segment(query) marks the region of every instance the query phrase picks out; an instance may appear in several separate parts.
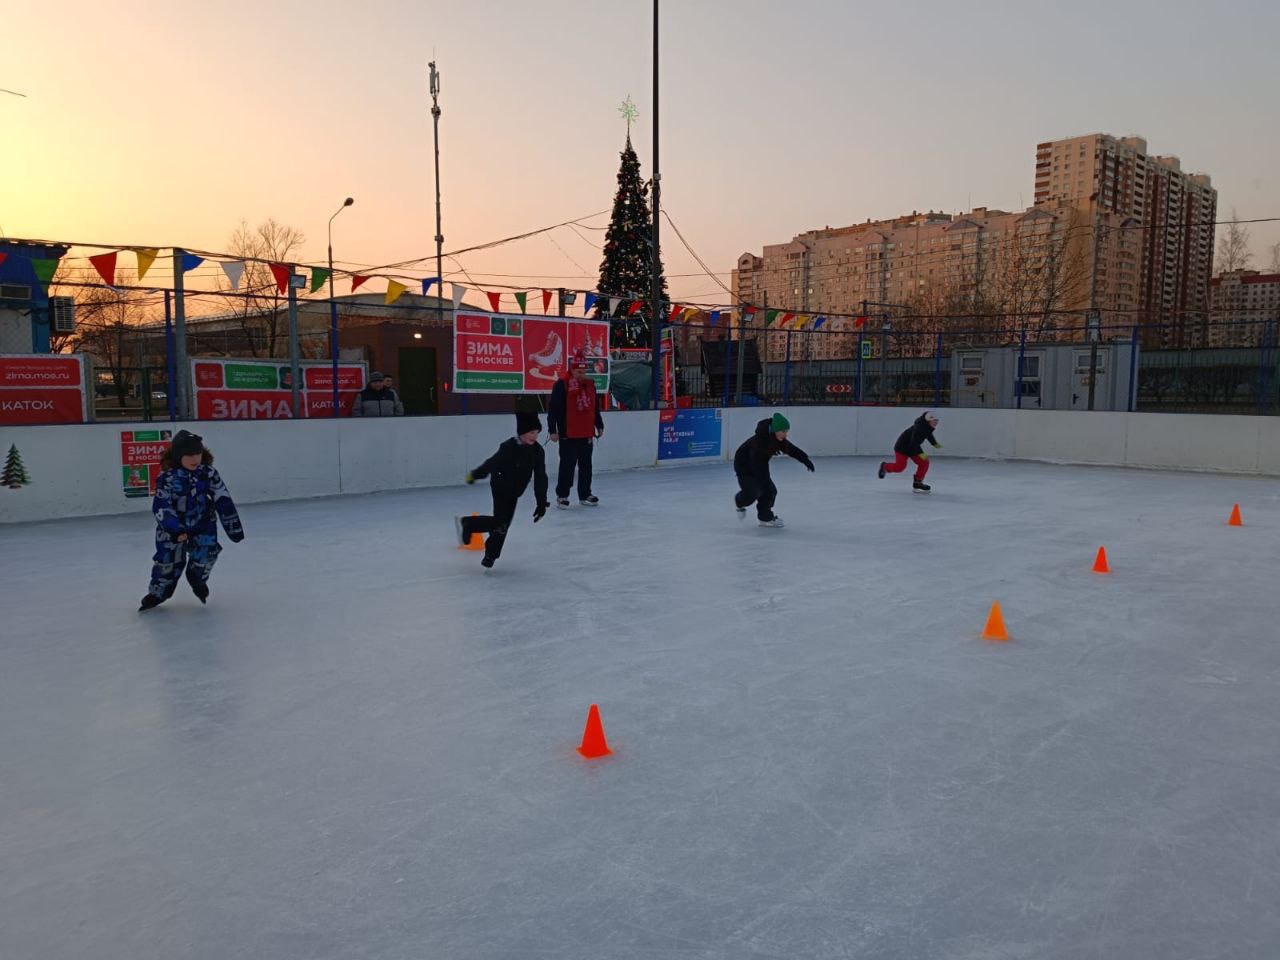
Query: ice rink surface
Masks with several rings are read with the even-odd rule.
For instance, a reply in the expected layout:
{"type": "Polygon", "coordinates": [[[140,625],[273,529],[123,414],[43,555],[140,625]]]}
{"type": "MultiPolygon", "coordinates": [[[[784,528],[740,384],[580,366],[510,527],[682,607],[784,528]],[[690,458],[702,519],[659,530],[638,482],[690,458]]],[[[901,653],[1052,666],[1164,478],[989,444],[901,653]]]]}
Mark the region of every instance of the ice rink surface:
{"type": "Polygon", "coordinates": [[[155,526],[145,514],[0,528],[0,956],[8,960],[306,960],[502,958],[771,958],[1107,958],[1260,958],[1280,956],[1280,483],[1264,479],[936,458],[931,496],[912,495],[906,474],[877,481],[872,460],[819,460],[813,476],[792,461],[774,461],[783,531],[736,520],[727,465],[600,475],[601,507],[555,511],[533,527],[531,491],[493,574],[453,546],[453,514],[489,509],[485,485],[241,507],[248,539],[225,547],[203,608],[185,587],[159,610],[140,616],[155,526]],[[598,702],[614,756],[588,763],[575,752],[589,704],[598,702]],[[978,639],[991,601],[1000,600],[1013,640],[1001,645],[978,639]],[[1097,546],[1106,545],[1114,574],[1090,574],[1097,546]],[[1225,525],[1238,500],[1246,526],[1225,525]]]}

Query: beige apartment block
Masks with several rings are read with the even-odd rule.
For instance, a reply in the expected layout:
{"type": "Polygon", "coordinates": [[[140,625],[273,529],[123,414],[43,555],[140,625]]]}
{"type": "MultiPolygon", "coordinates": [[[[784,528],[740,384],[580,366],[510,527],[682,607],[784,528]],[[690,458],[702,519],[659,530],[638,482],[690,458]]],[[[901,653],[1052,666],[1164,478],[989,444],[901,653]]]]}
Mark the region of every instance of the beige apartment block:
{"type": "Polygon", "coordinates": [[[1280,274],[1267,274],[1250,270],[1239,270],[1223,274],[1210,280],[1210,320],[1207,345],[1213,347],[1258,347],[1264,344],[1270,324],[1270,339],[1265,342],[1275,346],[1276,329],[1280,326],[1280,274]]]}

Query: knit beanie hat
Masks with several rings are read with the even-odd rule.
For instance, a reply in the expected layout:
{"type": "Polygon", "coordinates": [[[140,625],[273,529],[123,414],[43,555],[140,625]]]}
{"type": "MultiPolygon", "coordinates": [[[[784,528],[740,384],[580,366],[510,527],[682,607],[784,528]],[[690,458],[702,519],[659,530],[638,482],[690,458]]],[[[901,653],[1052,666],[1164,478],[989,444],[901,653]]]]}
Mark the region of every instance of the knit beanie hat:
{"type": "Polygon", "coordinates": [[[171,442],[171,452],[175,460],[179,460],[185,456],[203,454],[204,450],[202,437],[186,430],[179,430],[174,436],[171,442]]]}
{"type": "Polygon", "coordinates": [[[535,430],[541,432],[542,426],[539,416],[533,412],[519,412],[516,414],[517,436],[535,430]]]}
{"type": "Polygon", "coordinates": [[[771,417],[770,431],[775,433],[790,430],[790,424],[788,419],[780,413],[776,412],[771,417]]]}

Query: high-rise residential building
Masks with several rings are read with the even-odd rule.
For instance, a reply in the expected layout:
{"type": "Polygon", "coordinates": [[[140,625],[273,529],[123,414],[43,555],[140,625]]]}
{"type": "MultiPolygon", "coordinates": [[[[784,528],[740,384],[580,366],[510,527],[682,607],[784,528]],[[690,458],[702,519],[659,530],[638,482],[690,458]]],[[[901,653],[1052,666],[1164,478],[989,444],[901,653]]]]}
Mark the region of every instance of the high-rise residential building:
{"type": "Polygon", "coordinates": [[[1250,270],[1237,270],[1223,274],[1210,280],[1210,322],[1208,332],[1208,347],[1257,347],[1265,345],[1275,346],[1277,330],[1280,326],[1280,274],[1266,274],[1250,270]]]}
{"type": "Polygon", "coordinates": [[[1137,136],[1118,137],[1097,133],[1037,144],[1035,174],[1036,205],[1072,205],[1083,213],[1101,248],[1109,243],[1109,235],[1118,229],[1127,240],[1137,236],[1137,248],[1117,250],[1118,260],[1110,263],[1100,256],[1093,280],[1097,281],[1089,306],[1102,310],[1104,324],[1123,325],[1132,310],[1132,322],[1145,326],[1143,340],[1148,347],[1202,346],[1207,340],[1209,289],[1213,262],[1217,195],[1207,174],[1183,173],[1178,157],[1149,155],[1145,138],[1137,136]]]}
{"type": "MultiPolygon", "coordinates": [[[[735,300],[759,308],[747,328],[762,326],[765,306],[801,313],[867,314],[876,350],[886,318],[896,332],[890,351],[905,355],[932,352],[927,334],[953,332],[1004,340],[1025,327],[1041,338],[1076,336],[1091,309],[1097,311],[1106,336],[1127,336],[1134,325],[1143,325],[1145,346],[1190,346],[1206,342],[1217,197],[1206,174],[1182,174],[1177,157],[1148,156],[1145,140],[1097,134],[1038,144],[1034,206],[1018,213],[978,207],[965,214],[916,213],[887,220],[808,231],[783,244],[765,245],[760,255],[744,252],[732,273],[735,300]]],[[[799,338],[801,349],[814,351],[815,358],[852,356],[857,336],[850,321],[837,321],[828,328],[845,331],[841,336],[799,338]]],[[[765,358],[781,359],[787,340],[786,333],[769,333],[765,358]]]]}

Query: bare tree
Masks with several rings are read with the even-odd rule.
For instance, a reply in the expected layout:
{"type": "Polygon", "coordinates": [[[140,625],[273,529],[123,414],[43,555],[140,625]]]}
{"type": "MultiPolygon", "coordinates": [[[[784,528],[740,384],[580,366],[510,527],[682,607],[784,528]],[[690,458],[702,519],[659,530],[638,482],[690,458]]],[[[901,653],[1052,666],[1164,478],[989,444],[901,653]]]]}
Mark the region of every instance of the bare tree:
{"type": "Polygon", "coordinates": [[[1240,223],[1237,211],[1233,208],[1231,212],[1231,219],[1218,243],[1216,269],[1218,275],[1247,268],[1252,260],[1252,253],[1249,248],[1250,244],[1250,231],[1240,223]]]}
{"type": "MultiPolygon", "coordinates": [[[[137,328],[150,318],[146,292],[97,285],[78,288],[76,330],[61,347],[91,355],[96,368],[108,370],[112,375],[114,391],[120,406],[124,407],[144,364],[154,359],[145,354],[145,339],[137,328]]],[[[118,271],[115,279],[123,287],[137,282],[130,272],[118,271]]]]}
{"type": "Polygon", "coordinates": [[[286,336],[287,319],[284,313],[288,295],[280,292],[267,262],[288,263],[305,242],[305,237],[300,231],[269,218],[255,227],[242,220],[229,239],[229,253],[247,259],[239,293],[244,296],[226,296],[228,312],[237,317],[252,356],[274,357],[286,336]]]}

